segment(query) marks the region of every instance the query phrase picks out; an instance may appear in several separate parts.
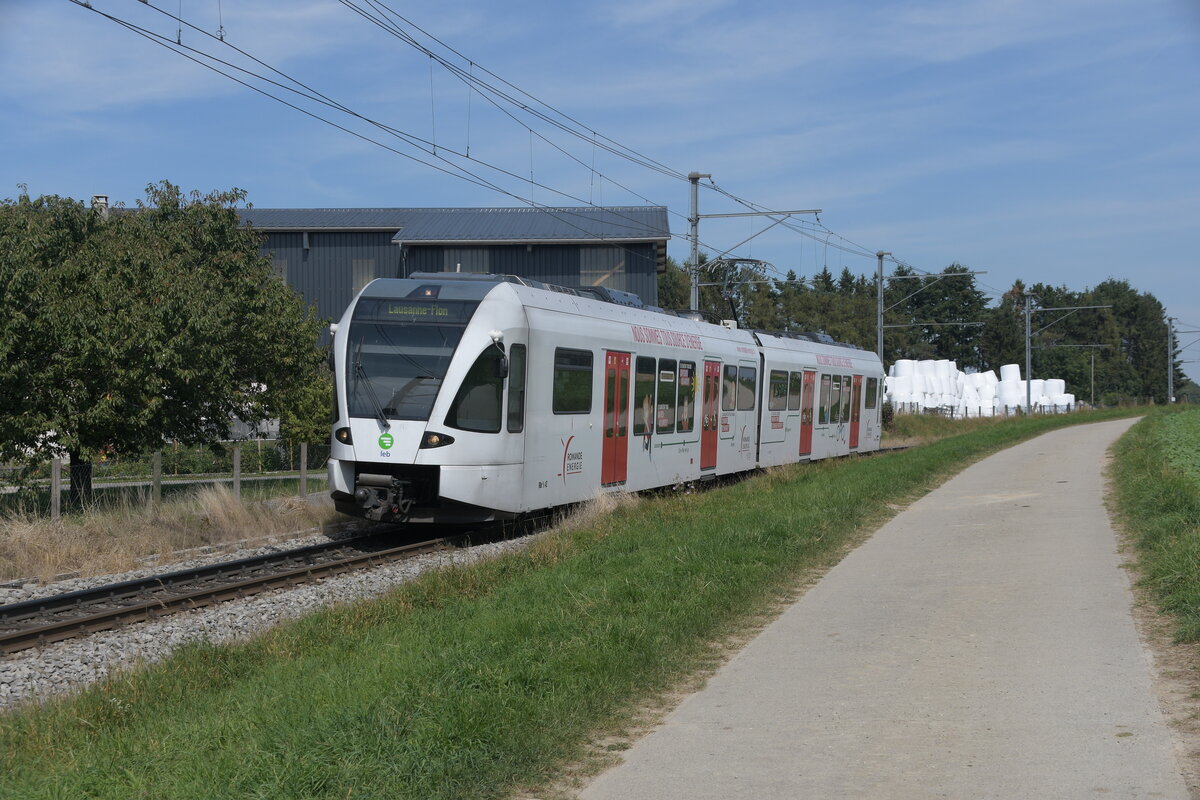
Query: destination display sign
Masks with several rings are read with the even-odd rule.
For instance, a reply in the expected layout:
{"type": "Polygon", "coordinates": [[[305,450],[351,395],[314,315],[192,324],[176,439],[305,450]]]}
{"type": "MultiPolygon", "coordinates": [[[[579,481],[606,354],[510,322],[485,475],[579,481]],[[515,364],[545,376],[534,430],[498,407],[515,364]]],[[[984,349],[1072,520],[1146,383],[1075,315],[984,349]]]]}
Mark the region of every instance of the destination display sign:
{"type": "Polygon", "coordinates": [[[419,324],[464,324],[470,319],[479,303],[474,301],[403,298],[399,299],[377,298],[362,298],[356,307],[354,315],[354,321],[419,324]]]}

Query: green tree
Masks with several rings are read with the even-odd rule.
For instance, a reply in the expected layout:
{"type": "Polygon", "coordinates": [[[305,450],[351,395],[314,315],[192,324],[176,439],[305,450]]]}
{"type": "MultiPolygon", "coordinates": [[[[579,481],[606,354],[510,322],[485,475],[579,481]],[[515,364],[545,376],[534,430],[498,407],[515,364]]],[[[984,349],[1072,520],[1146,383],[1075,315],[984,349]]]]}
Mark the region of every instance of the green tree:
{"type": "Polygon", "coordinates": [[[674,259],[668,256],[666,260],[666,270],[658,275],[658,305],[664,309],[675,310],[688,309],[690,304],[690,277],[686,269],[680,267],[674,259]]]}
{"type": "Polygon", "coordinates": [[[313,311],[271,271],[270,261],[260,255],[258,235],[240,226],[237,208],[246,199],[244,190],[185,195],[177,186],[165,182],[147,187],[147,198],[134,210],[117,209],[107,219],[72,198],[22,196],[0,203],[0,458],[15,460],[59,450],[70,455],[72,499],[87,503],[91,494],[91,458],[104,447],[133,455],[157,449],[166,436],[194,445],[228,438],[232,419],[254,422],[279,415],[313,376],[323,357],[316,344],[320,325],[313,311]]]}
{"type": "Polygon", "coordinates": [[[1025,288],[1022,281],[1017,280],[1011,289],[1002,296],[999,305],[984,313],[984,323],[979,340],[980,368],[994,370],[998,374],[1001,366],[1008,364],[1020,364],[1024,372],[1024,316],[1025,288]]]}
{"type": "Polygon", "coordinates": [[[1167,329],[1165,308],[1151,293],[1138,293],[1127,281],[1111,279],[1100,284],[1086,295],[1091,304],[1109,304],[1114,307],[1106,313],[1110,314],[1114,323],[1120,357],[1127,369],[1121,370],[1118,376],[1124,379],[1122,390],[1109,388],[1109,392],[1119,391],[1127,396],[1151,398],[1158,402],[1165,402],[1167,383],[1167,329]]]}

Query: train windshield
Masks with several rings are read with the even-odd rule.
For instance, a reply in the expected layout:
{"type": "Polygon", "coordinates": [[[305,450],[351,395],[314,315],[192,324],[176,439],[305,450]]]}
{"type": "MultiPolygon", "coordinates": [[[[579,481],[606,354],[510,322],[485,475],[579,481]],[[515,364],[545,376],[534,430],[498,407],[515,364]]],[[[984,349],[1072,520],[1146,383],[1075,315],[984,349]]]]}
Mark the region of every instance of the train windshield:
{"type": "Polygon", "coordinates": [[[377,417],[381,414],[391,420],[427,420],[464,329],[478,305],[477,301],[361,298],[356,307],[349,330],[347,346],[346,381],[349,415],[353,417],[377,417]]]}

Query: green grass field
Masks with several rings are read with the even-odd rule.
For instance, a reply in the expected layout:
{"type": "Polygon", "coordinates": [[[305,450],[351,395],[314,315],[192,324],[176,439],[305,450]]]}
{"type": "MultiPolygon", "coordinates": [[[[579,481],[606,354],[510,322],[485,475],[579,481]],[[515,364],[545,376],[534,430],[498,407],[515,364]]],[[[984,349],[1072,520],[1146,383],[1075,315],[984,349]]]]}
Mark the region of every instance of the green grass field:
{"type": "Polygon", "coordinates": [[[194,646],[149,669],[117,678],[74,698],[0,717],[0,798],[501,798],[555,784],[568,766],[597,765],[594,741],[620,734],[673,689],[712,669],[727,655],[728,644],[769,618],[805,579],[825,571],[888,516],[979,457],[1056,427],[1130,415],[1129,410],[1005,421],[899,453],[793,467],[704,493],[644,498],[545,535],[526,550],[484,563],[431,573],[382,599],[324,611],[237,647],[194,646]]]}
{"type": "Polygon", "coordinates": [[[1186,408],[1147,415],[1116,446],[1112,471],[1115,487],[1114,505],[1124,525],[1131,534],[1136,545],[1144,583],[1162,608],[1172,614],[1178,622],[1176,636],[1181,641],[1194,642],[1200,640],[1200,409],[1186,408]]]}

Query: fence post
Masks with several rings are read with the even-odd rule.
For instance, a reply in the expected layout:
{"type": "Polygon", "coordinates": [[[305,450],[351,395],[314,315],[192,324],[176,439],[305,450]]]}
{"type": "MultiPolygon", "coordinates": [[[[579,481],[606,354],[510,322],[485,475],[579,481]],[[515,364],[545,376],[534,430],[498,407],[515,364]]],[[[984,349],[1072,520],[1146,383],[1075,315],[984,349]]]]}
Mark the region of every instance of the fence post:
{"type": "Polygon", "coordinates": [[[51,519],[56,522],[60,519],[61,511],[62,471],[62,461],[58,458],[53,458],[51,464],[51,519]]]}
{"type": "Polygon", "coordinates": [[[240,444],[234,444],[232,457],[233,459],[233,492],[236,499],[241,501],[241,449],[240,444]]]}
{"type": "Polygon", "coordinates": [[[308,446],[306,442],[300,443],[300,460],[299,495],[304,498],[307,493],[307,454],[308,446]]]}
{"type": "Polygon", "coordinates": [[[162,449],[155,451],[153,457],[152,498],[152,502],[155,507],[161,505],[162,473],[162,449]]]}

